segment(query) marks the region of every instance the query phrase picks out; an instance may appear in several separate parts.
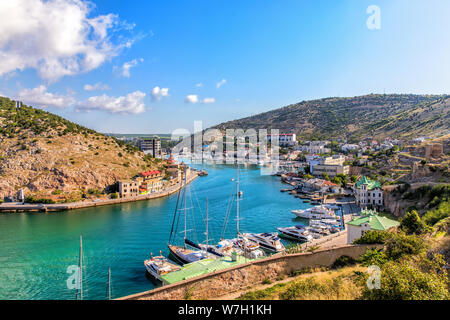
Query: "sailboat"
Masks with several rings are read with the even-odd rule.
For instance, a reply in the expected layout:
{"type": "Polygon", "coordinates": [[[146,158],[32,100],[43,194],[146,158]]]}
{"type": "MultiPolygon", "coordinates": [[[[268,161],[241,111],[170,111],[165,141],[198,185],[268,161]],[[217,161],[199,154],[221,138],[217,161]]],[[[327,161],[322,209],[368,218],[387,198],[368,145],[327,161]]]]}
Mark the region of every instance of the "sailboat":
{"type": "Polygon", "coordinates": [[[173,220],[171,234],[170,234],[168,247],[171,254],[174,258],[183,264],[185,264],[209,258],[214,257],[202,249],[199,245],[192,241],[187,238],[187,195],[186,188],[187,184],[186,179],[186,165],[184,165],[184,186],[181,187],[178,195],[176,207],[173,220]],[[178,207],[182,190],[183,190],[184,212],[184,245],[180,246],[174,245],[170,243],[171,240],[175,240],[174,228],[175,224],[175,220],[180,217],[178,207]],[[187,248],[187,244],[188,245],[194,249],[187,248]]]}

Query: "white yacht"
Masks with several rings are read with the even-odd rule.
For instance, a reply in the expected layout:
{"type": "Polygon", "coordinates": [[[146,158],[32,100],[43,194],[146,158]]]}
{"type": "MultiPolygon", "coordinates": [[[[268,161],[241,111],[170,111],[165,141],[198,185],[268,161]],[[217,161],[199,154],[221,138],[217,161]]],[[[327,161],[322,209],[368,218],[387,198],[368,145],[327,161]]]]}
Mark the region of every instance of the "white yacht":
{"type": "Polygon", "coordinates": [[[216,245],[199,244],[200,247],[208,252],[218,256],[221,257],[227,256],[231,257],[233,253],[240,255],[244,254],[243,253],[243,252],[240,248],[236,247],[235,243],[233,240],[225,239],[223,240],[222,240],[216,245]]]}
{"type": "Polygon", "coordinates": [[[168,247],[172,255],[179,261],[184,264],[185,264],[205,259],[212,258],[213,258],[213,256],[207,252],[202,250],[192,250],[185,247],[172,245],[169,244],[168,247]]]}
{"type": "Polygon", "coordinates": [[[160,276],[171,272],[180,270],[182,268],[181,267],[172,262],[163,256],[161,255],[155,257],[151,256],[151,258],[147,260],[144,261],[144,264],[148,273],[158,280],[162,281],[161,280],[160,276]]]}
{"type": "Polygon", "coordinates": [[[280,239],[276,233],[245,233],[242,235],[252,241],[256,242],[265,250],[278,253],[284,251],[285,249],[284,245],[281,243],[280,239]]]}
{"type": "Polygon", "coordinates": [[[242,255],[246,256],[248,258],[254,259],[259,258],[265,255],[263,250],[260,249],[260,245],[256,242],[251,240],[244,236],[240,236],[239,238],[233,240],[235,245],[238,249],[242,251],[242,255]]]}
{"type": "Polygon", "coordinates": [[[312,235],[309,232],[305,227],[301,225],[297,225],[297,226],[281,228],[277,228],[281,236],[289,239],[303,242],[307,242],[312,240],[313,239],[312,235]]]}
{"type": "Polygon", "coordinates": [[[332,219],[336,220],[338,218],[334,213],[333,211],[322,205],[321,206],[317,206],[313,207],[303,210],[292,210],[292,214],[293,213],[298,217],[308,219],[332,219]]]}

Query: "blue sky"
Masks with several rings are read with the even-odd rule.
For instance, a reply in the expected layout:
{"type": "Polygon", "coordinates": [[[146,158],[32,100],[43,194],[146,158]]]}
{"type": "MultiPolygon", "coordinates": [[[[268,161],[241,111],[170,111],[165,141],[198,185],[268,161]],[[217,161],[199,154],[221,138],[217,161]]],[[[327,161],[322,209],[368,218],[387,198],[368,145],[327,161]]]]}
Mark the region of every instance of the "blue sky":
{"type": "Polygon", "coordinates": [[[352,96],[373,93],[450,93],[450,44],[448,31],[450,26],[450,1],[367,1],[361,0],[323,1],[266,1],[179,0],[167,1],[126,1],[110,0],[94,1],[89,4],[80,0],[13,0],[8,5],[0,3],[0,34],[8,34],[0,38],[0,92],[0,93],[61,115],[71,120],[102,132],[131,133],[169,133],[178,128],[192,130],[194,120],[202,120],[204,127],[273,109],[304,100],[334,96],[352,96]],[[369,31],[366,22],[370,15],[365,12],[370,4],[380,7],[381,29],[369,31]],[[27,19],[24,9],[29,6],[37,14],[27,19]],[[12,12],[24,20],[19,23],[12,12]]]}

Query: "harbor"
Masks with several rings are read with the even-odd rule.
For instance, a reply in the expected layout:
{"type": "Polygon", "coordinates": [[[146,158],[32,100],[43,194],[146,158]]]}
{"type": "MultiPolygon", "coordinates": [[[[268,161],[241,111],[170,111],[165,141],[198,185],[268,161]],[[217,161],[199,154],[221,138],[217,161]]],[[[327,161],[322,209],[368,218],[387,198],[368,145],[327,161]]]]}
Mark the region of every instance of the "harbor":
{"type": "MultiPolygon", "coordinates": [[[[168,197],[158,198],[151,201],[138,201],[80,209],[75,211],[0,214],[0,237],[3,244],[0,250],[4,278],[0,279],[0,296],[5,299],[75,299],[75,290],[67,288],[67,280],[71,274],[66,273],[69,266],[78,264],[79,252],[79,236],[83,235],[84,256],[85,298],[90,299],[104,299],[107,285],[108,269],[111,268],[112,296],[114,298],[152,289],[156,287],[146,274],[143,262],[150,257],[150,253],[157,255],[162,249],[162,255],[168,256],[167,242],[169,237],[177,196],[176,192],[168,197]]],[[[261,175],[258,166],[241,167],[241,188],[243,192],[240,208],[241,215],[240,228],[242,232],[276,232],[278,227],[309,224],[307,220],[296,218],[290,211],[296,209],[306,209],[312,206],[286,193],[279,193],[283,186],[278,176],[261,175]]],[[[203,211],[207,197],[209,202],[209,225],[211,244],[219,241],[225,213],[237,167],[232,165],[202,165],[199,169],[206,169],[209,173],[207,177],[193,181],[190,185],[195,190],[203,211]]],[[[199,243],[204,241],[204,221],[198,218],[196,230],[199,243]]],[[[235,230],[230,227],[223,237],[230,239],[235,237],[235,230]]],[[[206,270],[214,270],[208,266],[206,270]]]]}

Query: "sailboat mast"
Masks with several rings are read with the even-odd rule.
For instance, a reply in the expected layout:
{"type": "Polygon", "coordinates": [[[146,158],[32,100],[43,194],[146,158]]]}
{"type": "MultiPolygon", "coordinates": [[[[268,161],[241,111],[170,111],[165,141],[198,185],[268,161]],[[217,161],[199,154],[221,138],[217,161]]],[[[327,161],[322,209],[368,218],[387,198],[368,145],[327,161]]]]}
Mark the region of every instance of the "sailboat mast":
{"type": "MultiPolygon", "coordinates": [[[[184,193],[184,212],[185,228],[184,232],[185,234],[184,238],[186,241],[187,237],[187,203],[186,196],[187,186],[187,182],[186,175],[187,177],[186,163],[184,166],[184,188],[185,186],[184,193]]],[[[184,246],[186,249],[186,242],[184,242],[184,246]]]]}
{"type": "Polygon", "coordinates": [[[237,210],[237,236],[239,239],[239,165],[238,163],[237,178],[237,190],[236,194],[237,210]]]}
{"type": "Polygon", "coordinates": [[[79,294],[80,300],[83,300],[83,254],[82,241],[82,237],[80,234],[80,243],[79,262],[79,294]]]}
{"type": "Polygon", "coordinates": [[[209,221],[208,216],[208,197],[206,200],[206,244],[208,244],[208,219],[209,221]]]}
{"type": "Polygon", "coordinates": [[[111,270],[109,266],[108,277],[108,300],[111,300],[111,270]]]}

